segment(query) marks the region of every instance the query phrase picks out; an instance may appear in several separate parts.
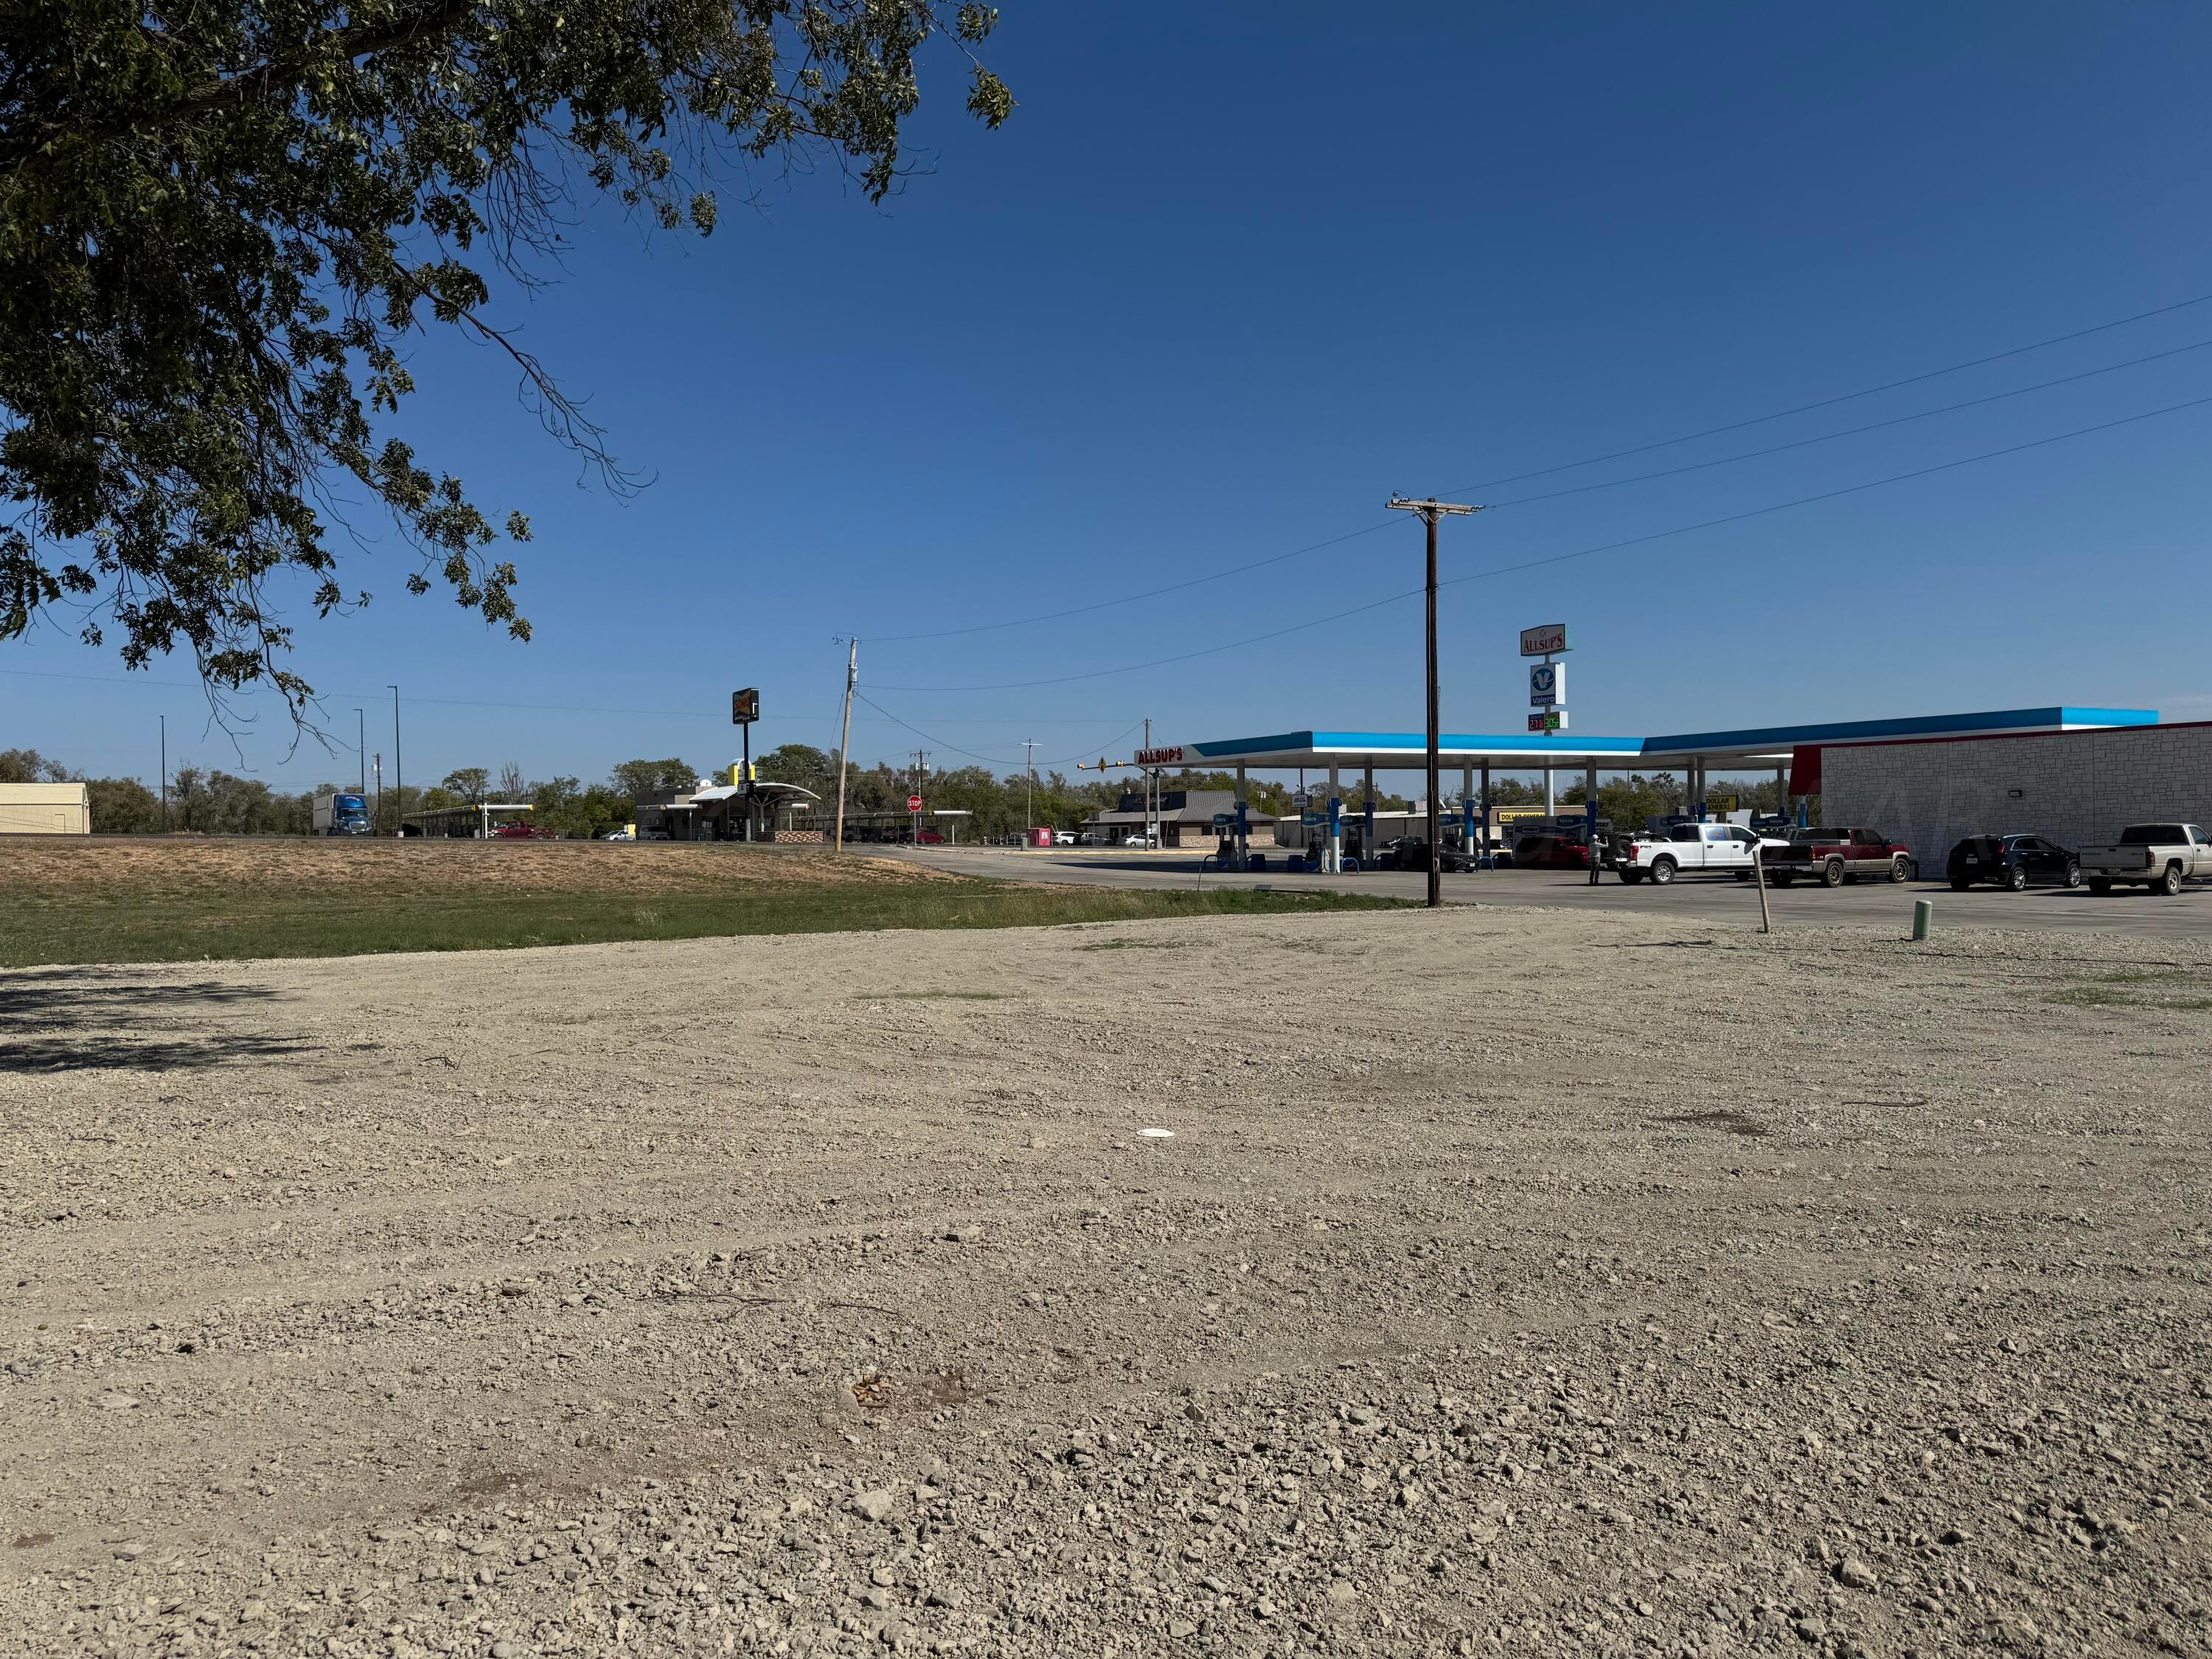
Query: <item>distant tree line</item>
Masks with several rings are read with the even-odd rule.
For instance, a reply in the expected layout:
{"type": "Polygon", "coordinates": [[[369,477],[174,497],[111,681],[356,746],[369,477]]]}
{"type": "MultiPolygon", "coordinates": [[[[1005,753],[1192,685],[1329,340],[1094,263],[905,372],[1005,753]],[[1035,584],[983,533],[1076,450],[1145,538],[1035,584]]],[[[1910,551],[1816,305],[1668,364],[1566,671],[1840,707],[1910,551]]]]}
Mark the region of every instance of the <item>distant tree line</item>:
{"type": "MultiPolygon", "coordinates": [[[[1069,829],[1143,789],[1134,772],[1091,781],[1072,781],[1058,770],[1001,775],[983,765],[928,770],[853,763],[846,768],[848,814],[903,813],[908,794],[921,793],[931,809],[968,812],[962,838],[998,839],[1029,826],[1069,829]]],[[[532,805],[533,822],[566,838],[592,838],[634,821],[638,800],[691,787],[702,774],[680,757],[621,763],[604,782],[586,785],[573,775],[530,781],[518,766],[454,769],[430,787],[386,787],[374,800],[374,823],[380,834],[392,835],[404,813],[489,803],[532,805]]],[[[185,834],[309,835],[314,796],[348,786],[327,783],[294,795],[217,769],[185,764],[170,778],[168,828],[185,834]]],[[[151,834],[162,827],[161,797],[136,779],[88,779],[32,750],[0,750],[0,781],[85,781],[95,833],[151,834]]],[[[1602,781],[1599,793],[1601,815],[1626,828],[1684,809],[1682,780],[1665,772],[1602,781]]],[[[769,750],[756,764],[759,779],[798,785],[816,793],[825,813],[835,806],[838,764],[834,752],[801,743],[769,750]]],[[[1734,793],[1741,806],[1766,813],[1780,810],[1776,783],[1767,780],[1713,782],[1712,793],[1734,793]]],[[[1253,778],[1246,787],[1255,819],[1290,813],[1291,783],[1253,778]]],[[[1234,772],[1186,769],[1162,775],[1165,791],[1229,790],[1236,787],[1234,772]]],[[[1517,776],[1492,776],[1492,801],[1503,806],[1541,803],[1541,783],[1517,776]]],[[[1556,799],[1562,811],[1578,808],[1584,799],[1584,783],[1562,771],[1556,799]]],[[[1359,783],[1347,781],[1342,799],[1355,815],[1365,804],[1359,783]]],[[[1404,810],[1412,800],[1377,788],[1377,810],[1404,810]]],[[[1314,788],[1324,787],[1325,774],[1310,778],[1314,788]]]]}
{"type": "MultiPolygon", "coordinates": [[[[495,777],[485,768],[456,768],[437,785],[370,791],[377,832],[392,836],[405,813],[489,803],[532,805],[532,821],[570,839],[594,837],[633,821],[636,799],[649,793],[692,787],[701,775],[680,758],[629,761],[615,768],[606,782],[586,785],[572,775],[532,781],[512,763],[495,777]]],[[[353,788],[353,785],[326,782],[295,793],[275,790],[264,781],[240,777],[218,769],[180,765],[168,781],[167,824],[172,832],[207,835],[312,835],[313,799],[319,794],[353,788]]],[[[90,778],[32,749],[0,750],[0,782],[83,782],[87,787],[94,834],[151,834],[164,828],[161,795],[134,778],[90,778]]]]}

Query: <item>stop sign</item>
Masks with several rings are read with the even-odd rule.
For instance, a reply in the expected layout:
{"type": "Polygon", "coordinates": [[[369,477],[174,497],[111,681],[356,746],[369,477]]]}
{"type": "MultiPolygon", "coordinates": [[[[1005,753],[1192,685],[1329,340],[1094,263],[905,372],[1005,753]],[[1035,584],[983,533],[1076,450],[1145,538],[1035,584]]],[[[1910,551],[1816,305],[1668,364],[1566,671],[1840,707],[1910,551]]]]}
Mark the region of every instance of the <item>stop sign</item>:
{"type": "Polygon", "coordinates": [[[924,804],[922,797],[918,794],[913,794],[908,796],[908,804],[909,811],[917,811],[921,810],[924,804]]]}

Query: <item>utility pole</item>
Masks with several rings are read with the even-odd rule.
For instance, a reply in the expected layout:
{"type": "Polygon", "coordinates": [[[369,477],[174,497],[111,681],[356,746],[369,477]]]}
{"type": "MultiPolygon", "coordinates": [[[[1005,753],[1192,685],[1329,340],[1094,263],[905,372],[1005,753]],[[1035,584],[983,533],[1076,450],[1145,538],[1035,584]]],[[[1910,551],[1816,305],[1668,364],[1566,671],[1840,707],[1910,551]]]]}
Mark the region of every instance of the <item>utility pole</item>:
{"type": "Polygon", "coordinates": [[[161,744],[161,826],[164,835],[168,831],[168,819],[167,800],[166,734],[166,714],[160,717],[161,744]]]}
{"type": "Polygon", "coordinates": [[[372,807],[372,823],[380,817],[381,780],[381,757],[380,752],[373,757],[375,787],[374,799],[372,807]]]}
{"type": "Polygon", "coordinates": [[[1426,570],[1425,599],[1426,647],[1425,673],[1426,699],[1426,835],[1429,860],[1426,902],[1429,908],[1441,907],[1439,732],[1440,714],[1437,658],[1437,525],[1442,515],[1468,515],[1483,509],[1479,506],[1446,503],[1431,499],[1415,501],[1394,496],[1385,504],[1389,509],[1416,512],[1426,525],[1426,570]]]}
{"type": "Polygon", "coordinates": [[[401,760],[400,737],[399,688],[395,684],[389,687],[394,693],[395,781],[395,838],[404,838],[404,823],[402,820],[404,810],[404,776],[401,760]]]}
{"type": "MultiPolygon", "coordinates": [[[[927,751],[918,748],[916,751],[917,763],[915,774],[915,781],[909,793],[924,799],[924,810],[926,810],[926,792],[923,787],[927,776],[927,751]]],[[[917,810],[910,814],[910,834],[912,844],[919,848],[922,811],[917,810]]]]}
{"type": "Polygon", "coordinates": [[[360,790],[365,795],[368,789],[368,773],[367,753],[365,747],[365,711],[357,707],[357,759],[360,773],[360,790]]]}
{"type": "Polygon", "coordinates": [[[1033,756],[1036,739],[1024,739],[1025,753],[1025,821],[1024,841],[1026,845],[1034,829],[1034,765],[1033,756]]]}
{"type": "Polygon", "coordinates": [[[842,853],[845,816],[851,710],[857,676],[857,657],[858,640],[856,636],[849,640],[848,675],[845,690],[842,732],[837,756],[838,773],[833,851],[842,853]]]}

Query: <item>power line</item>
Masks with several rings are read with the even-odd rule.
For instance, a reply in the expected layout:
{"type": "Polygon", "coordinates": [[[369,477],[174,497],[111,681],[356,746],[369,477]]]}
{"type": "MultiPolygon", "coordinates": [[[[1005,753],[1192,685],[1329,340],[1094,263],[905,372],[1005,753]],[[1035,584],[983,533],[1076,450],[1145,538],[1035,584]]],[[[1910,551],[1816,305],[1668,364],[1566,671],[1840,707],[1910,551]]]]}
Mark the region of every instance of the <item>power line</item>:
{"type": "MultiPolygon", "coordinates": [[[[408,703],[452,707],[490,708],[521,712],[555,712],[606,714],[651,718],[691,719],[723,724],[726,718],[718,712],[570,706],[410,696],[408,703]]],[[[138,675],[103,676],[0,667],[0,674],[128,686],[199,690],[199,682],[173,682],[138,675]]],[[[1032,724],[1070,726],[1110,724],[1112,717],[1043,718],[1032,724]]],[[[780,714],[774,717],[778,721],[836,724],[838,716],[833,714],[780,714]]],[[[996,718],[951,718],[940,723],[1002,726],[1006,722],[996,718]]],[[[317,693],[318,697],[341,698],[361,694],[333,690],[317,693]]]]}
{"type": "Polygon", "coordinates": [[[2212,301],[2211,293],[1994,354],[1784,410],[1578,460],[1455,488],[1455,493],[1483,490],[1660,449],[1875,395],[2057,345],[2212,301]]]}
{"type": "Polygon", "coordinates": [[[1574,560],[1703,530],[1724,526],[1880,487],[1908,481],[2211,404],[2212,395],[1916,470],[1678,527],[1560,554],[1491,568],[1452,579],[1442,586],[1451,586],[1574,560]]]}
{"type": "MultiPolygon", "coordinates": [[[[1454,489],[1452,494],[1473,493],[1644,453],[1863,398],[2093,336],[2212,301],[2211,293],[1973,359],[1800,405],[1620,450],[1454,489]]],[[[886,643],[945,638],[1018,627],[1098,611],[1188,589],[1285,562],[1390,527],[1395,521],[1382,521],[1317,543],[1173,584],[1082,605],[997,623],[908,635],[872,636],[886,643]]],[[[1802,441],[1810,443],[1845,437],[1895,422],[1885,422],[1802,441]]],[[[1664,471],[1613,482],[1626,484],[1673,475],[1664,471]]],[[[1555,498],[1544,494],[1494,505],[1505,506],[1555,498]]],[[[2153,356],[2089,373],[2112,372],[2154,360],[2153,356]]],[[[1973,405],[1964,404],[1925,412],[1929,416],[1973,405]]],[[[1726,459],[1747,459],[1778,451],[1764,451],[1726,459]]],[[[1999,396],[2014,396],[2044,388],[2033,386],[1999,396]]],[[[1609,483],[1581,487],[1584,490],[1611,487],[1609,483]]],[[[1560,496],[1582,491],[1568,490],[1555,493],[1560,496]]],[[[1708,462],[1698,466],[1720,465],[1725,462],[1708,462]]],[[[2067,383],[2057,380],[2045,386],[2067,383]]]]}
{"type": "Polygon", "coordinates": [[[2212,347],[2211,338],[2128,361],[1983,397],[1756,450],[1651,472],[1515,498],[1489,504],[1491,510],[1542,501],[1666,477],[1769,456],[2009,399],[2212,347]]]}
{"type": "MultiPolygon", "coordinates": [[[[1018,767],[1025,763],[982,755],[945,742],[885,709],[856,690],[855,698],[880,715],[913,733],[951,752],[992,765],[1018,767]]],[[[1122,732],[1096,747],[1105,749],[1115,747],[1142,725],[1142,720],[1133,724],[1122,732]]],[[[1094,750],[1087,750],[1079,754],[1048,760],[1042,763],[1048,766],[1066,763],[1085,758],[1094,750]]]]}
{"type": "Polygon", "coordinates": [[[1048,613],[986,624],[902,635],[871,635],[874,642],[884,643],[936,639],[1023,626],[1076,616],[1177,592],[1290,560],[1388,528],[1397,520],[1380,522],[1285,553],[1271,556],[1187,580],[1115,599],[1048,613]]]}
{"type": "MultiPolygon", "coordinates": [[[[1581,558],[1737,522],[1960,468],[2212,404],[2212,395],[1915,470],[1691,524],[1449,579],[1438,586],[1448,586],[1581,558]]],[[[914,693],[963,693],[1034,688],[1104,678],[1168,665],[1247,647],[1352,617],[1423,592],[1422,588],[1413,588],[1350,609],[1243,639],[1157,659],[1073,675],[1013,683],[961,686],[883,686],[878,689],[914,693]]]]}

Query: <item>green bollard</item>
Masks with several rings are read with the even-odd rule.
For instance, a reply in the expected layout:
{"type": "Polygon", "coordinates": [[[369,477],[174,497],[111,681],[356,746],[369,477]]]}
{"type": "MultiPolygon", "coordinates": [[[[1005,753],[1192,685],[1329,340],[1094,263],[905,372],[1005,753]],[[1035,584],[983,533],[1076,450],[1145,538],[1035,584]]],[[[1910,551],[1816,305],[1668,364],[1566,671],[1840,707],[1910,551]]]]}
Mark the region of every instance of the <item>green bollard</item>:
{"type": "Polygon", "coordinates": [[[1915,900],[1911,938],[1914,941],[1924,941],[1929,938],[1932,925],[1934,904],[1929,899],[1915,900]]]}

